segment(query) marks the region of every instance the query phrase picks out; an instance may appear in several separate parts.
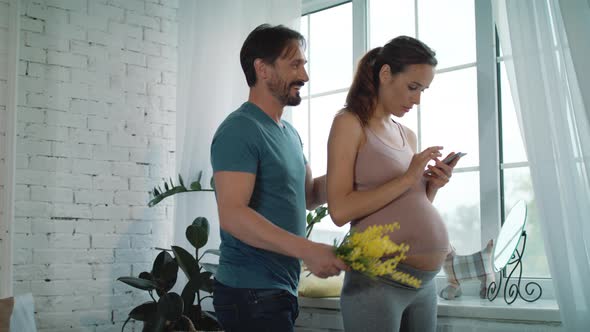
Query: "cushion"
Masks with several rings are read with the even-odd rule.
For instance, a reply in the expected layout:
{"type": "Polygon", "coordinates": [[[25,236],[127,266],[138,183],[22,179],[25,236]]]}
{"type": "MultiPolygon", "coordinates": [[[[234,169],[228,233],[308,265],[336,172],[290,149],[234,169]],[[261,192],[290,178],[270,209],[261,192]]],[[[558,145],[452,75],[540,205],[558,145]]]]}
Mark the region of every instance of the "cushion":
{"type": "Polygon", "coordinates": [[[300,281],[298,290],[299,296],[309,297],[313,298],[336,297],[340,296],[345,274],[341,273],[337,276],[329,277],[325,279],[320,278],[312,274],[308,271],[303,271],[300,278],[300,281]]]}
{"type": "Polygon", "coordinates": [[[14,304],[14,300],[13,296],[8,298],[0,299],[0,332],[9,332],[10,328],[10,318],[12,314],[14,304]]]}
{"type": "Polygon", "coordinates": [[[493,240],[490,240],[484,249],[478,252],[468,255],[457,255],[454,249],[448,254],[443,265],[443,269],[447,277],[447,285],[439,292],[439,296],[447,300],[451,300],[462,295],[460,284],[463,281],[475,279],[480,280],[480,298],[486,298],[487,294],[487,286],[495,280],[495,274],[492,263],[493,249],[493,240]]]}

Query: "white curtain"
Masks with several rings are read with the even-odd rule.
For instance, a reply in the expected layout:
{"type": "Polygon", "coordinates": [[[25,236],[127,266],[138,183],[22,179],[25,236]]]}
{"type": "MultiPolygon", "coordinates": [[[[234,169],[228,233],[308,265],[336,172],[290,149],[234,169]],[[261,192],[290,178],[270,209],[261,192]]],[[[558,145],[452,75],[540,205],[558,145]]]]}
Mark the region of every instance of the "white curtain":
{"type": "MultiPolygon", "coordinates": [[[[181,0],[179,11],[179,63],[177,93],[177,170],[183,177],[186,183],[195,180],[199,171],[204,171],[202,183],[207,189],[212,174],[209,157],[211,140],[216,129],[224,118],[247,100],[249,90],[239,62],[239,53],[243,42],[248,34],[257,26],[264,23],[285,25],[298,30],[301,13],[301,2],[290,0],[227,0],[205,1],[181,0]]],[[[219,228],[214,194],[209,191],[177,195],[175,212],[174,243],[189,248],[184,235],[186,226],[196,217],[205,216],[211,224],[210,240],[206,248],[217,248],[219,244],[219,228]]]]}
{"type": "MultiPolygon", "coordinates": [[[[580,70],[588,65],[580,62],[579,51],[588,50],[590,13],[589,0],[569,0],[566,7],[557,0],[522,1],[518,0],[496,0],[494,4],[494,13],[511,89],[523,138],[525,142],[546,251],[563,325],[565,331],[586,331],[590,323],[590,286],[587,281],[590,276],[590,134],[588,97],[590,93],[587,77],[590,73],[580,70]],[[563,19],[574,13],[580,18],[577,25],[563,19]],[[582,29],[583,33],[575,33],[571,29],[582,29]]],[[[584,54],[585,62],[590,54],[584,54]]]]}
{"type": "Polygon", "coordinates": [[[20,31],[19,24],[19,0],[11,0],[0,4],[0,254],[0,298],[13,296],[13,231],[15,187],[14,183],[16,140],[17,79],[18,57],[18,45],[20,31]]]}

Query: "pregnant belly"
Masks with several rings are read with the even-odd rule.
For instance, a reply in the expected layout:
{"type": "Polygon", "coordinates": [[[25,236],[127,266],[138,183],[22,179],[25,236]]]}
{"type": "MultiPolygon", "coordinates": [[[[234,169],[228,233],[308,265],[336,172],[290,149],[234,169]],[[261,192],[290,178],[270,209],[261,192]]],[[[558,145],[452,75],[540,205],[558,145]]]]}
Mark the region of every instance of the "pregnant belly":
{"type": "Polygon", "coordinates": [[[423,192],[418,192],[404,195],[383,208],[360,220],[354,224],[355,229],[361,231],[371,225],[381,225],[399,222],[400,228],[389,235],[390,239],[397,243],[407,243],[410,248],[407,254],[407,258],[403,263],[419,269],[428,271],[440,269],[449,249],[449,241],[446,227],[439,213],[423,192]]]}
{"type": "Polygon", "coordinates": [[[419,254],[407,256],[407,257],[402,263],[412,267],[419,270],[426,271],[439,271],[441,268],[445,259],[446,259],[447,253],[438,252],[434,252],[429,254],[419,254]]]}

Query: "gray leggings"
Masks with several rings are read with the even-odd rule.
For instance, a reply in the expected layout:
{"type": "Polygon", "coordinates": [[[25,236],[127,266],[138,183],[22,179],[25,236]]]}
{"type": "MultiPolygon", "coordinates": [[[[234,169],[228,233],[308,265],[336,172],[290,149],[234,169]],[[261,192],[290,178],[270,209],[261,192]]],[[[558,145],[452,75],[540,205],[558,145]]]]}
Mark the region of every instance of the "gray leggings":
{"type": "Polygon", "coordinates": [[[436,286],[433,279],[439,271],[423,271],[414,269],[406,265],[399,264],[398,270],[408,272],[422,281],[422,287],[418,289],[400,284],[389,279],[379,278],[373,279],[355,271],[346,272],[340,302],[345,332],[362,332],[366,331],[387,332],[407,331],[412,332],[436,332],[437,310],[436,286]]]}

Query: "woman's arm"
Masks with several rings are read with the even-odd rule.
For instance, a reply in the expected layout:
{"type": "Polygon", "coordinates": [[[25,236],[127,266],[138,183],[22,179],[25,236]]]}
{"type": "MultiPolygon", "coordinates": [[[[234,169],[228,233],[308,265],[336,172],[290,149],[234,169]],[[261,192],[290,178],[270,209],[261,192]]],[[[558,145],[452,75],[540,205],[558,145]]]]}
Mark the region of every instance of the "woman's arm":
{"type": "MultiPolygon", "coordinates": [[[[402,125],[408,139],[409,144],[413,152],[416,153],[417,149],[417,137],[415,133],[410,129],[402,125]]],[[[438,188],[434,188],[436,187],[430,185],[430,182],[427,182],[426,194],[431,203],[434,199],[438,190],[438,188]]]]}
{"type": "Polygon", "coordinates": [[[420,180],[426,163],[433,157],[439,156],[440,147],[431,147],[420,153],[415,154],[408,171],[402,176],[394,179],[372,190],[366,191],[355,191],[353,187],[354,179],[354,168],[358,151],[364,138],[363,129],[358,119],[352,113],[344,112],[334,118],[328,142],[327,194],[329,212],[332,219],[336,225],[342,226],[350,221],[367,215],[381,208],[404,193],[415,183],[420,180]]]}
{"type": "MultiPolygon", "coordinates": [[[[450,164],[445,164],[437,158],[434,158],[435,162],[435,166],[429,165],[427,167],[429,171],[423,175],[427,179],[426,194],[430,202],[433,202],[439,189],[446,185],[451,177],[453,169],[458,162],[459,158],[454,159],[450,164]]],[[[417,136],[409,129],[404,126],[404,130],[406,131],[409,143],[415,153],[417,149],[417,136]]],[[[455,154],[453,151],[447,157],[455,154]]]]}

